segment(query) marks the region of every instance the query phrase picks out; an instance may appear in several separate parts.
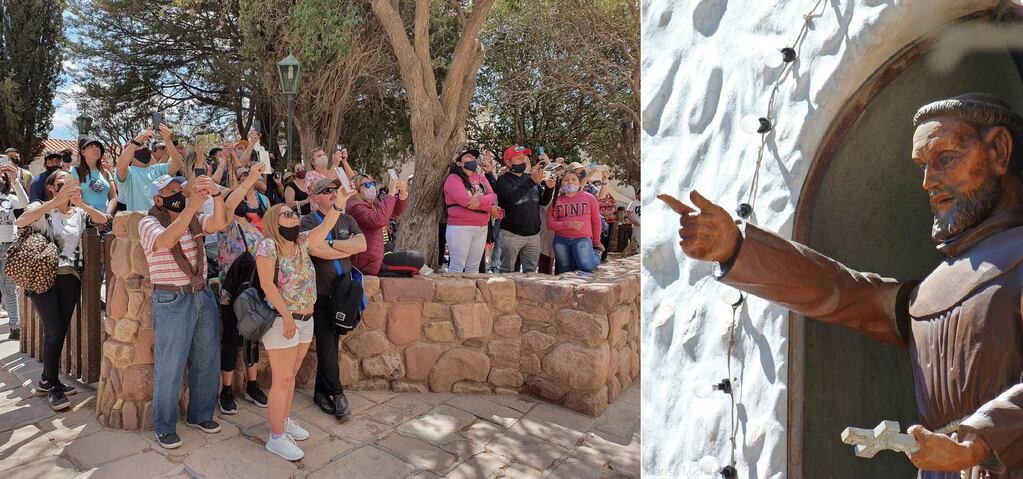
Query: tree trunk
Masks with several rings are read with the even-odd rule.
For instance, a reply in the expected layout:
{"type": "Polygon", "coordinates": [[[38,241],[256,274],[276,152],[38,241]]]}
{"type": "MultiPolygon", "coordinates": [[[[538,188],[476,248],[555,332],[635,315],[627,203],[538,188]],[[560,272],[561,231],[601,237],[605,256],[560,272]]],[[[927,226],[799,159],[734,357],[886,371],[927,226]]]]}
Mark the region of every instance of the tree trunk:
{"type": "Polygon", "coordinates": [[[461,134],[457,134],[446,141],[436,138],[423,138],[418,141],[413,137],[414,144],[427,146],[423,148],[416,147],[415,174],[409,186],[409,205],[401,217],[397,236],[396,249],[417,251],[423,254],[427,264],[434,268],[438,267],[438,232],[443,204],[442,186],[447,176],[447,170],[451,159],[464,144],[464,129],[461,134]],[[416,194],[416,192],[435,192],[426,194],[416,194]]]}

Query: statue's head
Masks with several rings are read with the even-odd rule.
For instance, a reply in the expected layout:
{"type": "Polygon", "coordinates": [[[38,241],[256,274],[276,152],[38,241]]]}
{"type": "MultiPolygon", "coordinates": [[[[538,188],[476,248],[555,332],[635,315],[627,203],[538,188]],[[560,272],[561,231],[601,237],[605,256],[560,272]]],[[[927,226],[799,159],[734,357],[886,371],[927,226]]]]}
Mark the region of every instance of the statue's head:
{"type": "Polygon", "coordinates": [[[991,215],[1007,187],[1020,182],[1023,165],[1023,119],[998,97],[989,94],[971,93],[931,103],[920,108],[914,117],[913,160],[923,171],[923,187],[928,194],[934,218],[932,238],[939,242],[953,238],[975,226],[991,215]]]}

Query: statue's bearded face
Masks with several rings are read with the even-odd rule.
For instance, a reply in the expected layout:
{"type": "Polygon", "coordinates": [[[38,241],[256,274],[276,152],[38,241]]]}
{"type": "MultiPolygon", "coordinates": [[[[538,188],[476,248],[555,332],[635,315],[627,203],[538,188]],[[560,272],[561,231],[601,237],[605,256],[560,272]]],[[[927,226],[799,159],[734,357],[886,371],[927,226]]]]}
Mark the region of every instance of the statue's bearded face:
{"type": "Polygon", "coordinates": [[[998,152],[992,145],[993,134],[980,131],[972,125],[952,117],[940,117],[922,124],[915,131],[913,141],[913,160],[923,172],[922,186],[929,196],[930,207],[934,215],[932,237],[935,241],[940,242],[953,238],[983,221],[991,214],[1002,193],[1001,177],[1005,168],[997,168],[998,152]]]}

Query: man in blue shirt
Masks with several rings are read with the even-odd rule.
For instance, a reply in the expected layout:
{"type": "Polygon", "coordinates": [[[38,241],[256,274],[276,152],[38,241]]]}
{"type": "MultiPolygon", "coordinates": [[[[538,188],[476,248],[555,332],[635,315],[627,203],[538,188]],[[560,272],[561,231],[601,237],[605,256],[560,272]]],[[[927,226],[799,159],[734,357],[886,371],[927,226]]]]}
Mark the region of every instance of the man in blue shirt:
{"type": "Polygon", "coordinates": [[[45,192],[45,184],[49,175],[63,167],[63,156],[60,152],[48,151],[44,158],[44,171],[40,172],[32,182],[30,187],[29,196],[30,202],[43,201],[43,196],[45,192]]]}
{"type": "MultiPolygon", "coordinates": [[[[127,211],[147,211],[153,207],[153,199],[148,187],[158,178],[165,175],[176,176],[182,168],[183,160],[178,150],[174,148],[167,148],[170,158],[168,163],[154,163],[148,149],[142,147],[153,138],[154,133],[150,130],[145,130],[127,144],[122,151],[116,162],[116,182],[119,189],[124,191],[124,199],[127,211]]],[[[172,131],[166,124],[160,124],[160,133],[164,145],[172,144],[172,131]]]]}

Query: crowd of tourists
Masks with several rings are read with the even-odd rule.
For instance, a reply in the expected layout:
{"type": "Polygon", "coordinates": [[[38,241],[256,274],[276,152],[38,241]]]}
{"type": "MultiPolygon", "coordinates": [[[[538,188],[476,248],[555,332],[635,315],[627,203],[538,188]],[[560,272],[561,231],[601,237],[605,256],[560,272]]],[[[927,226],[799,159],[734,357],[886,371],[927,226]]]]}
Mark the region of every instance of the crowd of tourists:
{"type": "MultiPolygon", "coordinates": [[[[47,397],[53,410],[66,410],[76,389],[59,381],[59,359],[81,291],[82,236],[90,227],[105,235],[118,211],[145,212],[137,233],[149,266],[154,337],[153,425],[161,447],[178,448],[179,397],[187,366],[189,399],[184,424],[212,434],[221,431],[214,412],[230,415],[239,411],[233,385],[240,352],[245,371],[244,400],[268,410],[270,432],[265,449],[290,461],[305,455],[297,443],[310,435],[290,414],[298,370],[313,340],[318,358],[313,402],[342,422],[352,414],[339,377],[338,348],[339,338],[354,328],[366,303],[361,288],[362,275],[398,276],[415,274],[423,265],[422,253],[395,251],[394,240],[410,195],[407,183],[391,170],[382,180],[350,167],[347,148],[311,150],[306,161],[281,174],[268,171],[267,151],[255,129],[244,139],[202,152],[188,151],[162,123],[157,131],[145,130],[123,146],[113,165],[102,141],[89,136],[79,141],[79,152],[46,152],[42,172],[33,177],[15,149],[8,149],[0,159],[0,292],[14,340],[20,336],[18,285],[30,296],[41,326],[43,371],[32,392],[47,397]],[[255,380],[261,347],[270,361],[271,387],[264,392],[255,380]],[[44,265],[35,262],[47,250],[55,257],[44,265]]],[[[589,167],[515,145],[504,150],[500,166],[491,151],[465,150],[452,159],[443,182],[444,214],[438,229],[439,255],[448,272],[532,272],[591,275],[607,255],[617,224],[631,224],[633,251],[638,243],[640,220],[638,202],[619,208],[605,167],[589,167]]]]}

